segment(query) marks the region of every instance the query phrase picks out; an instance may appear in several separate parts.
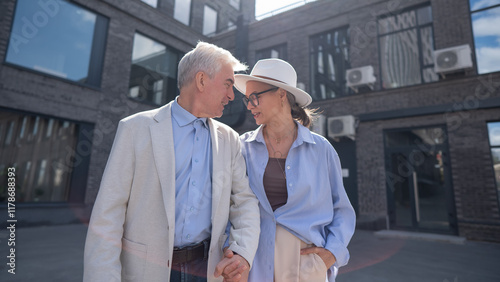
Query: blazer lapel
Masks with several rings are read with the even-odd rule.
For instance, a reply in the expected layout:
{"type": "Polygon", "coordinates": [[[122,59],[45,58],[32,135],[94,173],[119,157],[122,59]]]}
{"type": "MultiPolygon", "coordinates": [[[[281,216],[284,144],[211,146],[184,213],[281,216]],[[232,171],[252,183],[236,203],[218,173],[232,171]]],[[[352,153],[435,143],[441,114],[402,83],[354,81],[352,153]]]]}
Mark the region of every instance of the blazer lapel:
{"type": "Polygon", "coordinates": [[[217,213],[217,208],[222,194],[222,190],[224,186],[225,178],[228,177],[226,172],[223,170],[224,166],[224,140],[222,136],[221,132],[218,126],[216,126],[212,119],[208,119],[209,123],[211,137],[212,149],[213,166],[212,177],[212,223],[217,213]]]}
{"type": "Polygon", "coordinates": [[[164,205],[170,230],[174,230],[175,224],[175,163],[174,146],[171,113],[171,102],[165,106],[161,108],[154,118],[157,123],[150,125],[150,129],[154,159],[160,182],[164,205]]]}

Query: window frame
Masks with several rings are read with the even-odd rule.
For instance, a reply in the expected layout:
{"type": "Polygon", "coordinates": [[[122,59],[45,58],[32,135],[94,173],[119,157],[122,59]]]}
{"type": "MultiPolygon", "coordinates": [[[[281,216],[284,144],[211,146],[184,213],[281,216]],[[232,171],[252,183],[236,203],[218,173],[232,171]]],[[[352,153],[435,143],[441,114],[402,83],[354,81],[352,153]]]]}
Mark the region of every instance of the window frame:
{"type": "Polygon", "coordinates": [[[430,7],[432,13],[432,6],[430,2],[424,3],[404,8],[394,12],[387,14],[381,15],[377,17],[377,42],[379,66],[378,65],[380,79],[378,79],[378,83],[381,90],[386,90],[399,89],[407,87],[411,87],[438,82],[440,79],[439,75],[436,74],[438,79],[435,81],[425,82],[423,73],[424,69],[434,69],[434,63],[426,65],[424,63],[423,50],[422,45],[421,30],[430,27],[432,32],[432,47],[434,52],[436,50],[435,45],[434,17],[431,22],[420,25],[418,21],[418,10],[425,7],[430,7]],[[385,88],[384,85],[382,70],[381,38],[384,37],[394,35],[400,33],[409,31],[415,29],[416,29],[419,57],[418,62],[419,60],[420,83],[414,84],[395,87],[385,88]],[[382,34],[380,32],[380,26],[379,21],[388,17],[397,16],[403,13],[409,12],[410,11],[415,11],[416,15],[416,27],[405,28],[397,31],[393,31],[382,34]]]}
{"type": "MultiPolygon", "coordinates": [[[[346,71],[351,68],[350,61],[351,56],[350,25],[344,25],[318,33],[309,36],[309,49],[308,53],[309,59],[309,77],[310,75],[309,92],[313,98],[313,102],[318,101],[324,101],[353,95],[353,91],[346,86],[347,81],[345,77],[346,71]],[[342,80],[335,82],[340,89],[340,93],[336,93],[335,97],[327,97],[323,99],[316,99],[315,96],[320,96],[322,93],[315,93],[314,90],[316,80],[314,77],[313,68],[318,62],[314,63],[313,56],[317,56],[318,50],[313,51],[314,45],[314,41],[321,36],[325,36],[330,33],[333,34],[336,32],[345,32],[346,43],[338,45],[331,45],[330,47],[334,49],[336,48],[340,48],[340,53],[347,52],[348,57],[346,59],[347,64],[344,66],[343,73],[339,78],[342,80]],[[348,50],[344,50],[345,47],[348,50]]],[[[322,50],[323,54],[326,50],[322,50]]],[[[325,90],[327,85],[325,82],[325,90]]]]}
{"type": "Polygon", "coordinates": [[[261,49],[255,51],[255,63],[259,60],[268,58],[272,58],[271,57],[267,57],[261,56],[263,57],[259,59],[259,54],[260,54],[272,51],[273,50],[278,50],[283,51],[279,53],[281,54],[279,55],[284,54],[284,56],[280,56],[277,58],[287,61],[288,59],[288,46],[287,42],[286,42],[279,44],[268,47],[261,49]]]}
{"type": "MultiPolygon", "coordinates": [[[[157,107],[162,106],[173,100],[168,99],[169,94],[167,90],[166,96],[166,100],[165,104],[157,104],[153,101],[154,99],[154,94],[158,92],[154,88],[151,93],[153,95],[150,100],[146,99],[143,99],[132,97],[129,95],[131,87],[130,84],[132,72],[132,68],[133,64],[132,57],[134,46],[134,40],[132,40],[132,52],[130,55],[130,70],[128,84],[127,88],[128,90],[126,97],[131,100],[138,103],[150,106],[157,107]]],[[[177,60],[176,67],[180,60],[185,53],[177,49],[154,38],[137,30],[134,33],[134,38],[136,34],[137,34],[164,46],[168,50],[173,53],[177,53],[177,60]]],[[[177,68],[176,71],[176,77],[171,79],[175,80],[175,87],[177,90],[173,98],[178,95],[179,91],[177,87],[177,83],[178,75],[177,68]]],[[[155,80],[152,85],[153,89],[155,83],[160,80],[155,80]]],[[[163,76],[161,81],[166,80],[163,76]]],[[[163,90],[165,87],[165,83],[163,83],[163,90]]]]}
{"type": "Polygon", "coordinates": [[[89,64],[86,82],[77,81],[48,73],[7,61],[7,56],[13,33],[14,23],[18,9],[18,3],[17,1],[11,19],[8,39],[2,64],[17,69],[46,77],[75,85],[84,87],[96,90],[100,90],[102,86],[102,81],[104,70],[104,58],[106,53],[109,24],[110,19],[94,10],[72,1],[63,0],[63,1],[76,6],[81,9],[83,9],[96,15],[96,22],[94,28],[94,34],[92,40],[92,44],[89,59],[89,64]]]}
{"type": "MultiPolygon", "coordinates": [[[[73,123],[75,126],[75,143],[73,147],[66,151],[67,154],[72,153],[76,154],[68,158],[72,159],[71,164],[64,163],[73,168],[69,177],[69,181],[67,189],[67,199],[64,201],[44,201],[40,202],[34,201],[18,201],[19,205],[28,206],[53,205],[70,204],[84,204],[90,165],[90,160],[92,153],[93,139],[95,124],[38,113],[12,109],[0,106],[0,112],[12,113],[21,117],[24,116],[24,119],[29,118],[49,119],[49,124],[54,122],[73,123]]],[[[41,131],[38,127],[37,132],[42,139],[55,138],[58,133],[51,131],[51,135],[47,137],[47,132],[41,131]]],[[[15,142],[20,137],[14,132],[12,142],[15,142]]],[[[36,143],[35,140],[28,140],[27,143],[36,143]]],[[[0,206],[8,204],[6,202],[0,202],[0,206]]],[[[4,150],[4,144],[0,143],[1,149],[4,150]]],[[[39,175],[39,171],[34,171],[35,175],[39,175]]],[[[43,159],[32,160],[38,162],[43,159]]],[[[48,125],[52,130],[52,126],[48,125]]],[[[49,164],[50,168],[53,165],[49,164]]],[[[21,184],[19,182],[17,186],[21,184]]]]}
{"type": "Polygon", "coordinates": [[[238,7],[235,6],[231,3],[233,3],[232,0],[228,0],[230,6],[237,10],[237,11],[241,11],[241,7],[242,3],[241,0],[237,0],[238,2],[238,7]]]}
{"type": "Polygon", "coordinates": [[[500,207],[500,178],[497,182],[496,176],[497,177],[495,170],[495,164],[492,149],[500,149],[500,144],[498,145],[492,145],[490,141],[490,133],[488,125],[491,124],[496,123],[500,123],[500,120],[495,120],[491,121],[486,121],[486,129],[488,136],[489,153],[490,155],[492,165],[491,169],[493,174],[493,184],[497,191],[497,202],[500,207]]]}
{"type": "Polygon", "coordinates": [[[155,6],[151,5],[147,2],[146,1],[148,0],[139,0],[140,2],[145,4],[150,7],[156,9],[160,8],[160,4],[161,0],[156,0],[156,2],[155,6]]]}
{"type": "Polygon", "coordinates": [[[203,18],[202,33],[204,36],[209,37],[213,36],[217,34],[219,30],[219,13],[220,11],[208,4],[204,4],[203,7],[203,18]],[[205,8],[208,8],[216,12],[215,27],[215,28],[214,32],[209,33],[205,33],[204,29],[205,25],[205,20],[206,16],[205,12],[205,8]]]}
{"type": "Polygon", "coordinates": [[[184,1],[182,0],[175,0],[172,14],[173,19],[189,27],[191,26],[193,17],[192,15],[193,7],[193,0],[188,0],[190,1],[188,17],[189,17],[188,22],[188,24],[185,23],[176,18],[175,15],[176,3],[179,1],[184,1]]]}

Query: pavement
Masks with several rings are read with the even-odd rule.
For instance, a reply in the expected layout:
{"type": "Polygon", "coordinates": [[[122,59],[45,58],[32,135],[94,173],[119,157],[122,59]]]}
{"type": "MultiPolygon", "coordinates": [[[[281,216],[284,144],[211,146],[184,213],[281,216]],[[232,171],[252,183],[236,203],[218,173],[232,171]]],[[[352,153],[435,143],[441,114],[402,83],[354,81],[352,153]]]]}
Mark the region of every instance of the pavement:
{"type": "MultiPolygon", "coordinates": [[[[500,282],[500,244],[469,241],[459,237],[389,231],[375,231],[357,230],[349,246],[351,257],[349,264],[341,268],[336,282],[374,282],[383,281],[398,282],[403,281],[470,282],[500,282]]],[[[18,281],[63,282],[82,281],[83,269],[83,251],[87,226],[82,224],[49,226],[17,228],[15,232],[15,251],[16,263],[15,274],[9,274],[7,262],[10,251],[8,244],[11,233],[3,229],[0,233],[0,281],[18,281]]]]}

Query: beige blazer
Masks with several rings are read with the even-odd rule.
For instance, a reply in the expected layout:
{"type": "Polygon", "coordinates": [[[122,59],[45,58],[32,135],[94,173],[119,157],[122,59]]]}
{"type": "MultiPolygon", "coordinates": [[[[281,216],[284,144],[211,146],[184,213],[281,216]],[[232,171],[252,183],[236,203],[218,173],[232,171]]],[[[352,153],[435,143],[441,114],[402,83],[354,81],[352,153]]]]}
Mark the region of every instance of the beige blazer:
{"type": "MultiPolygon", "coordinates": [[[[84,251],[84,281],[169,281],[174,239],[175,217],[175,166],[174,147],[172,133],[171,102],[161,108],[136,114],[120,121],[112,148],[91,217],[84,251]]],[[[211,119],[207,119],[210,129],[213,154],[212,197],[212,232],[208,263],[208,281],[223,281],[213,276],[216,264],[222,259],[222,247],[227,237],[225,231],[229,219],[232,224],[229,241],[231,249],[241,255],[251,264],[258,246],[260,227],[258,201],[249,187],[244,160],[240,152],[240,145],[238,134],[229,127],[211,119]]]]}

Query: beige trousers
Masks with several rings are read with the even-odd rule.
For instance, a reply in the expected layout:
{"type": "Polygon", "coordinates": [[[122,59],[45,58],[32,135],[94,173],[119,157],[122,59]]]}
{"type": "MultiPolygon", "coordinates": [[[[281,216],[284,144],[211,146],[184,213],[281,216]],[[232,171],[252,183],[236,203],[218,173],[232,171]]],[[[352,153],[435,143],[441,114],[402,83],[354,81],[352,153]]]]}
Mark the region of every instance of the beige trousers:
{"type": "Polygon", "coordinates": [[[276,231],[274,267],[274,282],[323,282],[327,281],[327,269],[322,259],[316,254],[300,255],[300,250],[307,247],[311,247],[314,245],[307,244],[281,226],[277,224],[276,231]]]}

